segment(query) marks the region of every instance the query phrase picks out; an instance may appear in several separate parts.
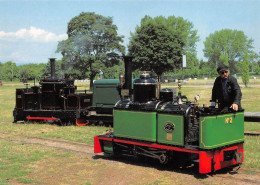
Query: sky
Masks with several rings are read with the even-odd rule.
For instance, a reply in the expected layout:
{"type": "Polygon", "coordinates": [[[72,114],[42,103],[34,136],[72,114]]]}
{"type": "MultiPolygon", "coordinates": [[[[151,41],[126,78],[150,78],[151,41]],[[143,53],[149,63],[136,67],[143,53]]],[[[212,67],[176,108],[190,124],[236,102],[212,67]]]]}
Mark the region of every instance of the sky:
{"type": "Polygon", "coordinates": [[[62,58],[61,54],[56,52],[58,42],[67,39],[67,24],[73,17],[77,16],[82,12],[93,12],[107,17],[108,16],[113,18],[113,22],[118,28],[118,34],[124,36],[124,44],[127,48],[129,42],[130,32],[135,32],[136,25],[140,25],[141,19],[146,15],[153,17],[162,16],[166,17],[170,16],[181,17],[193,23],[194,27],[198,32],[200,40],[197,44],[197,58],[206,60],[203,53],[205,39],[212,33],[225,29],[239,30],[244,32],[247,37],[254,40],[254,52],[260,53],[260,0],[0,0],[0,62],[12,61],[19,65],[31,63],[47,63],[49,58],[54,57],[58,59],[62,58]]]}

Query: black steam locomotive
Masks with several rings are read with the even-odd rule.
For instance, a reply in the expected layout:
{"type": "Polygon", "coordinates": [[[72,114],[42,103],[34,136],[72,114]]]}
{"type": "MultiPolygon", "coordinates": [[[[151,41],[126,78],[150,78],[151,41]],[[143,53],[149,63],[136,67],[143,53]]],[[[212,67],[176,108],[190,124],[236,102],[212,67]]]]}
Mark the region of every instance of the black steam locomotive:
{"type": "Polygon", "coordinates": [[[16,105],[13,112],[14,122],[21,121],[50,122],[55,122],[64,125],[76,124],[80,126],[92,123],[107,124],[112,124],[112,110],[115,103],[120,98],[116,88],[119,83],[119,80],[97,80],[94,84],[93,93],[77,93],[77,88],[74,84],[74,80],[68,75],[66,75],[62,78],[55,77],[55,59],[50,57],[51,69],[51,76],[44,78],[39,81],[40,86],[33,86],[29,88],[16,89],[16,105]],[[109,99],[107,93],[107,92],[109,92],[109,99]]]}

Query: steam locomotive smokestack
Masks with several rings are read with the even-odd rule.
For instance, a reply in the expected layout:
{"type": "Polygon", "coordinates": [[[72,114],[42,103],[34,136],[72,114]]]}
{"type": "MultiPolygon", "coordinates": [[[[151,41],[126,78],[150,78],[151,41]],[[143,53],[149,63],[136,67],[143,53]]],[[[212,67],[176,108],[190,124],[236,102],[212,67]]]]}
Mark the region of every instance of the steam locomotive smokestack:
{"type": "Polygon", "coordinates": [[[131,92],[132,86],[132,61],[133,57],[129,56],[123,56],[125,64],[125,82],[123,86],[124,89],[129,89],[129,92],[131,92]]]}
{"type": "Polygon", "coordinates": [[[57,58],[48,58],[50,59],[51,71],[51,78],[54,78],[55,76],[55,59],[57,58]]]}

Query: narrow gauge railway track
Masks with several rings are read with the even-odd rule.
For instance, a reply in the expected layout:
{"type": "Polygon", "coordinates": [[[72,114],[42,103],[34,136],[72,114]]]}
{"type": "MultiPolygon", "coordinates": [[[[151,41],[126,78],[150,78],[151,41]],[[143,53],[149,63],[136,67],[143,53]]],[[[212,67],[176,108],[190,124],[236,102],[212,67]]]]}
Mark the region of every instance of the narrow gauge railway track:
{"type": "Polygon", "coordinates": [[[260,136],[260,135],[259,131],[258,133],[252,132],[245,132],[244,135],[249,136],[260,136]]]}
{"type": "Polygon", "coordinates": [[[19,135],[1,132],[0,133],[0,139],[1,139],[14,142],[30,144],[39,145],[53,148],[71,151],[76,152],[84,153],[94,155],[94,152],[93,145],[82,143],[56,139],[49,138],[45,138],[28,136],[19,135]]]}

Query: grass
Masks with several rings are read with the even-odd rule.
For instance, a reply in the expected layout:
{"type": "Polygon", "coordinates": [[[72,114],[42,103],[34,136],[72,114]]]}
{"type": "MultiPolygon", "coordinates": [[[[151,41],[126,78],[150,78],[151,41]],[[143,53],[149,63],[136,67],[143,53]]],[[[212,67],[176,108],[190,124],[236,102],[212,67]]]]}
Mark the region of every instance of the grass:
{"type": "MultiPolygon", "coordinates": [[[[48,149],[41,146],[33,145],[25,145],[22,143],[16,143],[1,139],[0,142],[0,185],[11,184],[19,184],[17,183],[26,184],[46,184],[40,181],[36,178],[31,175],[34,171],[39,162],[51,160],[58,161],[62,161],[66,158],[71,158],[76,157],[71,155],[71,152],[62,151],[58,151],[54,149],[48,149]]],[[[55,171],[49,174],[51,175],[55,174],[55,171]]],[[[49,169],[44,170],[48,171],[49,169]]]]}
{"type": "Polygon", "coordinates": [[[255,170],[259,170],[260,168],[260,137],[258,136],[245,136],[244,153],[244,162],[243,164],[245,168],[255,170]]]}
{"type": "Polygon", "coordinates": [[[76,87],[77,85],[77,90],[89,90],[89,85],[90,87],[89,83],[83,82],[75,82],[76,87]]]}
{"type": "Polygon", "coordinates": [[[256,131],[260,132],[260,124],[259,123],[249,122],[245,122],[244,125],[244,130],[247,131],[256,131]]]}
{"type": "Polygon", "coordinates": [[[95,135],[99,135],[105,132],[108,128],[102,127],[85,127],[69,126],[63,127],[55,125],[43,124],[32,124],[34,123],[23,124],[23,122],[17,123],[19,124],[15,124],[8,122],[4,122],[0,123],[0,128],[1,132],[11,133],[14,134],[28,136],[35,137],[50,138],[54,138],[66,140],[74,142],[79,142],[89,144],[93,144],[93,136],[95,135]]]}
{"type": "Polygon", "coordinates": [[[34,169],[30,166],[36,162],[50,157],[51,156],[57,156],[57,155],[54,151],[50,150],[48,150],[36,149],[28,145],[24,145],[11,142],[3,140],[0,140],[0,172],[1,170],[0,177],[0,184],[8,184],[10,180],[11,181],[16,181],[20,183],[30,183],[35,182],[40,183],[39,181],[32,179],[22,178],[25,176],[29,174],[34,169]]]}
{"type": "Polygon", "coordinates": [[[13,120],[13,116],[12,112],[15,106],[15,93],[16,93],[15,89],[23,87],[24,86],[7,86],[3,85],[5,86],[0,86],[0,113],[1,111],[0,117],[0,121],[9,121],[13,120]]]}

